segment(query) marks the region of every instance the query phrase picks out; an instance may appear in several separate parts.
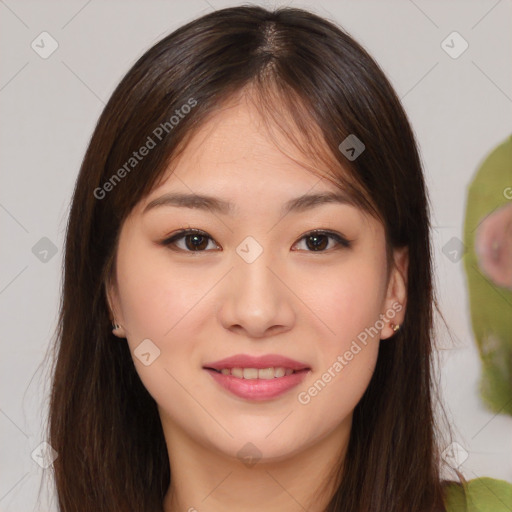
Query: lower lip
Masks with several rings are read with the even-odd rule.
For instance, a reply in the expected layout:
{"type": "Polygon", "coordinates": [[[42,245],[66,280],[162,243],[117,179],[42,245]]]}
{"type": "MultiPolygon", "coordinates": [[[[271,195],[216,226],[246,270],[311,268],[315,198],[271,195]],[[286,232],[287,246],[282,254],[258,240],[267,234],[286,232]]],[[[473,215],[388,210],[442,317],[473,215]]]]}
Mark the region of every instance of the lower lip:
{"type": "Polygon", "coordinates": [[[250,400],[265,400],[277,397],[288,391],[301,383],[310,370],[303,370],[290,375],[271,379],[244,379],[235,377],[231,375],[225,375],[210,369],[206,369],[217,383],[235,395],[242,398],[250,400]]]}

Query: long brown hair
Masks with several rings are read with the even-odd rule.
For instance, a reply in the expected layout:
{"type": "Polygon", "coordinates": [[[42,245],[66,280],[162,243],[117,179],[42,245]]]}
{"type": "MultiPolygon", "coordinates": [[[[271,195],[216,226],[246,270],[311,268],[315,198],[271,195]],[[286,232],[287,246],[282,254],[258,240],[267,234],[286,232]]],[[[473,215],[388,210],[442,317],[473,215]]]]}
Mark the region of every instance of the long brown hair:
{"type": "Polygon", "coordinates": [[[385,512],[442,510],[442,485],[435,408],[436,389],[433,374],[433,309],[436,304],[433,290],[428,199],[416,142],[401,102],[381,69],[364,48],[334,23],[301,9],[283,8],[272,11],[252,5],[219,10],[186,24],[153,46],[135,63],[112,94],[94,130],[76,182],[67,229],[61,308],[56,336],[49,420],[49,443],[59,454],[53,465],[60,511],[160,511],[172,475],[157,406],[138,377],[127,345],[113,336],[105,288],[114,266],[118,236],[124,220],[136,204],[149,193],[201,123],[233,96],[250,90],[263,114],[293,139],[293,132],[303,134],[308,143],[300,148],[326,162],[333,182],[349,191],[364,209],[381,220],[385,230],[389,258],[394,247],[408,246],[409,258],[406,317],[400,330],[392,339],[381,342],[375,374],[355,411],[346,459],[333,469],[340,483],[326,510],[330,512],[385,512]],[[354,161],[338,147],[350,135],[355,135],[366,147],[354,161]],[[134,152],[147,143],[149,136],[155,144],[143,158],[131,161],[134,152]],[[178,121],[170,119],[185,104],[178,121]]]}

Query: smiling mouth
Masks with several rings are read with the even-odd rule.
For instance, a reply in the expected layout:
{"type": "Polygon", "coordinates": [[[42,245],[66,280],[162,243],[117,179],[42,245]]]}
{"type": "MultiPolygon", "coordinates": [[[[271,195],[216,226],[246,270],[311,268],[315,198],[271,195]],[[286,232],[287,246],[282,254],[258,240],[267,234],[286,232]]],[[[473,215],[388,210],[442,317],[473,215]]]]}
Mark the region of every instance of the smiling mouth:
{"type": "Polygon", "coordinates": [[[309,371],[309,368],[305,368],[300,370],[295,370],[290,368],[282,367],[256,368],[241,368],[239,367],[218,369],[207,367],[205,369],[224,375],[247,380],[253,380],[257,379],[268,380],[285,377],[297,373],[303,373],[309,371]]]}

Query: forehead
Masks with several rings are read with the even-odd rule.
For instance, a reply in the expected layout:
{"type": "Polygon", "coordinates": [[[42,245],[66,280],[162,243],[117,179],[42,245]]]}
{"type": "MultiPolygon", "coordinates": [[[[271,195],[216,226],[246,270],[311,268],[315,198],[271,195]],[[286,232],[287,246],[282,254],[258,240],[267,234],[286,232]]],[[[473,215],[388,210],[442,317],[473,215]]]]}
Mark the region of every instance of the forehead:
{"type": "MultiPolygon", "coordinates": [[[[324,178],[329,174],[319,155],[307,155],[288,139],[289,132],[285,135],[273,122],[263,117],[249,97],[243,96],[225,104],[193,133],[185,148],[170,164],[161,181],[145,201],[146,206],[158,194],[170,189],[189,193],[194,191],[218,193],[225,195],[238,195],[242,193],[262,194],[259,199],[269,199],[284,194],[295,196],[306,193],[314,188],[314,192],[340,191],[338,187],[324,178]]],[[[319,136],[318,129],[313,127],[310,134],[305,135],[296,130],[291,136],[300,143],[310,144],[311,132],[319,136]]],[[[292,122],[285,120],[286,125],[292,127],[292,122]]],[[[322,147],[322,143],[316,145],[322,147]]]]}

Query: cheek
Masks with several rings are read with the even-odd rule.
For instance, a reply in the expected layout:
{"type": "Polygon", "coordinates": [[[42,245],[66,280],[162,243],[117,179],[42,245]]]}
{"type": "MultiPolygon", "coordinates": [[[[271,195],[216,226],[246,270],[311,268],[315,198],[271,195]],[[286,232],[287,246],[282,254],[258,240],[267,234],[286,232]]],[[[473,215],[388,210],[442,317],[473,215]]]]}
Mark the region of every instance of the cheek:
{"type": "Polygon", "coordinates": [[[129,257],[119,256],[118,261],[118,279],[120,295],[122,297],[121,308],[122,314],[127,331],[132,341],[147,338],[161,340],[165,337],[172,336],[172,332],[183,328],[181,321],[194,307],[198,303],[208,290],[208,283],[201,281],[196,273],[186,272],[179,265],[171,264],[169,256],[164,248],[163,250],[147,247],[148,242],[141,242],[130,245],[129,257]]]}
{"type": "Polygon", "coordinates": [[[323,272],[315,272],[305,276],[302,282],[302,292],[306,297],[305,302],[311,305],[315,313],[324,325],[323,331],[327,335],[322,339],[324,352],[331,355],[336,352],[347,349],[353,339],[370,327],[374,326],[379,317],[385,297],[385,287],[386,267],[385,262],[371,256],[367,257],[363,255],[358,258],[352,258],[345,263],[334,268],[327,269],[323,272]]]}
{"type": "Polygon", "coordinates": [[[326,421],[336,422],[348,416],[362,397],[372,377],[377,359],[380,341],[380,331],[383,327],[380,316],[385,295],[386,261],[372,255],[381,253],[376,250],[363,253],[360,258],[352,258],[335,270],[331,269],[323,275],[318,273],[303,281],[304,291],[310,290],[307,303],[311,305],[323,325],[322,335],[318,337],[317,366],[311,377],[299,391],[297,399],[299,404],[303,405],[310,415],[321,414],[326,421]]]}
{"type": "MultiPolygon", "coordinates": [[[[322,303],[324,307],[322,320],[330,327],[317,340],[317,364],[310,377],[298,391],[297,402],[307,417],[322,417],[323,426],[317,428],[327,430],[342,422],[350,416],[366,390],[374,372],[377,360],[380,341],[379,330],[375,330],[375,324],[379,317],[378,292],[375,288],[375,281],[364,280],[348,275],[343,281],[331,282],[331,292],[324,295],[322,303]]],[[[312,430],[309,435],[318,435],[312,430]]]]}
{"type": "Polygon", "coordinates": [[[132,241],[129,251],[119,252],[117,263],[117,279],[121,301],[121,310],[127,335],[127,340],[137,372],[145,387],[158,404],[166,404],[166,410],[178,411],[190,409],[190,400],[179,384],[187,382],[187,390],[195,395],[195,383],[187,381],[190,374],[190,369],[199,358],[198,354],[203,326],[199,319],[209,318],[204,311],[208,304],[204,297],[211,286],[209,280],[198,279],[202,272],[186,272],[178,265],[170,263],[169,255],[164,251],[149,247],[146,242],[132,241]],[[145,352],[150,354],[146,361],[146,365],[142,356],[145,352]]]}

